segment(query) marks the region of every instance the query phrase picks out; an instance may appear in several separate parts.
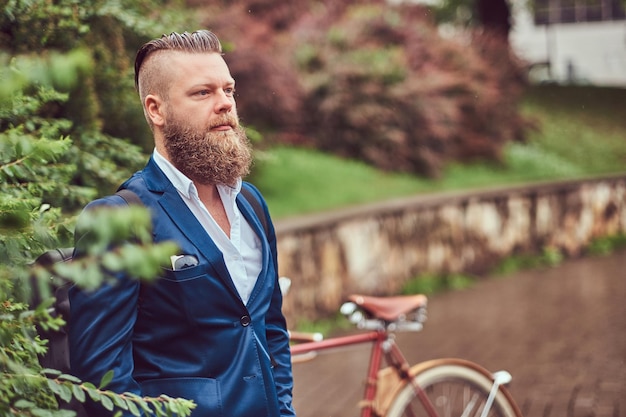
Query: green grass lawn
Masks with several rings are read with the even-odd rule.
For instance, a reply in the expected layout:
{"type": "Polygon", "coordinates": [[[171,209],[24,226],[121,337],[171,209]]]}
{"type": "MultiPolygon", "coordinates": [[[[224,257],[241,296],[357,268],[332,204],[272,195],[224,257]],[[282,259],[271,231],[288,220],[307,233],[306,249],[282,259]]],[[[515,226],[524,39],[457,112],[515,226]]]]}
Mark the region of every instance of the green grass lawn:
{"type": "Polygon", "coordinates": [[[422,193],[502,185],[526,182],[576,178],[607,173],[626,172],[626,89],[589,87],[538,86],[529,89],[521,108],[523,113],[535,119],[540,129],[530,133],[526,144],[509,144],[505,150],[505,165],[479,163],[467,165],[453,164],[447,166],[440,180],[431,180],[404,174],[384,173],[357,161],[349,161],[311,150],[285,147],[277,147],[267,151],[267,157],[252,181],[263,191],[274,219],[422,193]]]}

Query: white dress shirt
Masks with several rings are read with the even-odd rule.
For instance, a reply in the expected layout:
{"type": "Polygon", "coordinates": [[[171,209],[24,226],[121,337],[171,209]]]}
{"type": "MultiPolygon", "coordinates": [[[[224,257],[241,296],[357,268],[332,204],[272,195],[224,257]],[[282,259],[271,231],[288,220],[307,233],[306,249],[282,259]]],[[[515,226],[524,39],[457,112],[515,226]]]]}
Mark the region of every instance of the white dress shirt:
{"type": "Polygon", "coordinates": [[[262,267],[262,256],[261,243],[258,236],[242,215],[237,206],[235,199],[242,187],[242,180],[238,179],[234,187],[218,185],[217,188],[230,224],[230,239],[224,232],[211,215],[200,199],[194,183],[154,149],[153,155],[154,161],[176,188],[182,199],[195,216],[222,253],[226,266],[234,284],[242,300],[246,305],[262,267]]]}

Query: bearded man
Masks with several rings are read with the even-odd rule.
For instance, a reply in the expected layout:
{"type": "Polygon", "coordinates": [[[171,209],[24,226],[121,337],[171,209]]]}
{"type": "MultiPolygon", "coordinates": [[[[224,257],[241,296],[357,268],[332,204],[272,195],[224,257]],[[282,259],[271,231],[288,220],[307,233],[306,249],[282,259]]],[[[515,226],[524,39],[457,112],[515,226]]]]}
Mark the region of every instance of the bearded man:
{"type": "MultiPolygon", "coordinates": [[[[135,80],[146,119],[153,133],[155,149],[145,168],[135,174],[119,188],[132,191],[151,212],[154,242],[175,241],[181,251],[154,284],[144,284],[123,274],[116,276],[115,285],[105,284],[95,291],[88,292],[75,287],[70,290],[71,319],[69,329],[71,372],[82,380],[98,383],[107,371],[114,370],[114,376],[107,388],[119,393],[127,392],[154,397],[162,394],[194,400],[197,405],[192,417],[234,417],[293,416],[291,359],[277,271],[276,239],[266,204],[257,189],[241,179],[248,174],[252,158],[250,145],[239,122],[234,98],[235,83],[223,58],[220,40],[210,31],[202,30],[191,33],[173,33],[148,42],[139,49],[135,63],[135,80]],[[259,205],[267,219],[266,231],[251,204],[259,205]],[[245,187],[257,201],[250,203],[239,193],[245,187]]],[[[122,197],[117,194],[91,202],[85,210],[126,204],[122,197]]],[[[91,402],[89,416],[108,416],[112,413],[91,402]]],[[[86,249],[79,238],[76,243],[78,257],[86,249]]]]}

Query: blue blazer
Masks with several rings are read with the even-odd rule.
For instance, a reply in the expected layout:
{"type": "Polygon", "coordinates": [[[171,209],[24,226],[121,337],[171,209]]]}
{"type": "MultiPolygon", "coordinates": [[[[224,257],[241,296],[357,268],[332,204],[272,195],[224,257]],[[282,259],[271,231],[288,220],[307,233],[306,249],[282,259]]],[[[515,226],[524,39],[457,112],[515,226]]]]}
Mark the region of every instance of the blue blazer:
{"type": "MultiPolygon", "coordinates": [[[[262,269],[247,305],[243,303],[231,279],[220,251],[182,200],[174,187],[151,158],[146,167],[134,175],[120,187],[133,190],[152,213],[154,242],[173,240],[179,245],[181,254],[194,255],[199,265],[178,271],[163,269],[161,277],[152,284],[144,284],[125,276],[119,276],[115,285],[104,285],[94,292],[84,292],[75,287],[70,290],[71,316],[69,334],[72,373],[83,380],[97,383],[108,370],[114,370],[114,378],[107,388],[117,392],[133,392],[142,396],[158,396],[162,394],[194,400],[197,405],[192,417],[232,417],[293,416],[291,359],[285,320],[281,310],[282,300],[277,278],[276,239],[273,226],[270,221],[267,236],[251,205],[240,194],[236,200],[241,213],[258,235],[262,243],[262,269]]],[[[119,196],[113,195],[90,203],[85,210],[101,206],[117,206],[126,204],[119,196]]],[[[90,404],[90,416],[111,415],[96,404],[90,404]]],[[[259,199],[267,216],[267,207],[258,190],[248,183],[244,183],[259,199]]]]}

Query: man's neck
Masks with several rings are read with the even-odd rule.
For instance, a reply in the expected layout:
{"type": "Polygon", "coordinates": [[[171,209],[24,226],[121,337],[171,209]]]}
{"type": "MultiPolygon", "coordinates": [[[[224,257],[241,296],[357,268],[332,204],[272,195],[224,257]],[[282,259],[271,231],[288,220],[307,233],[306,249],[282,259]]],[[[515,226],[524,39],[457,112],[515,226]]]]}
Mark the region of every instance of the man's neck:
{"type": "Polygon", "coordinates": [[[216,222],[228,237],[230,238],[230,224],[220,195],[216,185],[210,184],[202,184],[194,182],[200,199],[216,222]]]}

